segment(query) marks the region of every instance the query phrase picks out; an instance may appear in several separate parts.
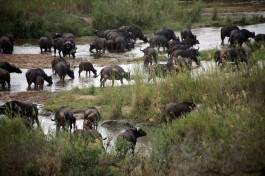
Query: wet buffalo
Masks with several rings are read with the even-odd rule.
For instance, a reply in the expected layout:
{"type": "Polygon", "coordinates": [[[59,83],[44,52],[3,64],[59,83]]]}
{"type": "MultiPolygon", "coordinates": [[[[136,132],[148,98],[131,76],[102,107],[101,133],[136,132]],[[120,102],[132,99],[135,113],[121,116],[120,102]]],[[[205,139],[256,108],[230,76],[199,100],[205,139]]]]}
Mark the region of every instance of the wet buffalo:
{"type": "Polygon", "coordinates": [[[196,40],[196,35],[194,35],[191,31],[191,29],[183,29],[182,31],[181,29],[180,35],[181,33],[181,38],[182,42],[184,39],[191,38],[195,38],[196,40]]]}
{"type": "Polygon", "coordinates": [[[166,53],[168,53],[168,57],[171,57],[172,53],[176,50],[186,50],[190,49],[190,45],[180,44],[175,44],[173,47],[169,48],[168,52],[166,53]]]}
{"type": "Polygon", "coordinates": [[[116,150],[119,154],[123,154],[123,155],[127,153],[130,149],[132,150],[132,154],[134,154],[135,147],[137,140],[137,138],[142,137],[147,135],[147,133],[139,127],[134,128],[128,129],[127,130],[121,133],[117,136],[116,145],[116,150]]]}
{"type": "Polygon", "coordinates": [[[58,74],[60,78],[60,81],[64,81],[65,79],[66,73],[70,78],[74,79],[75,78],[74,73],[74,71],[72,70],[70,70],[70,64],[64,61],[62,61],[58,62],[55,66],[55,74],[58,74]]]}
{"type": "Polygon", "coordinates": [[[52,41],[50,37],[41,37],[39,40],[39,46],[42,54],[44,48],[44,52],[47,52],[49,50],[50,53],[51,51],[52,45],[52,41]]]}
{"type": "MultiPolygon", "coordinates": [[[[66,62],[64,58],[58,57],[60,58],[54,58],[51,62],[52,73],[56,74],[54,73],[55,71],[55,65],[59,62],[63,61],[66,62]]],[[[70,63],[69,62],[69,64],[70,64],[70,63]]]]}
{"type": "Polygon", "coordinates": [[[10,74],[7,70],[3,69],[0,68],[0,83],[2,86],[2,88],[5,88],[5,84],[7,83],[9,89],[11,87],[10,82],[10,74]]]}
{"type": "Polygon", "coordinates": [[[74,59],[75,57],[76,49],[75,45],[75,41],[73,39],[69,38],[55,38],[57,39],[53,39],[54,55],[55,57],[56,55],[56,50],[58,50],[59,56],[62,57],[61,53],[62,51],[63,57],[64,57],[68,55],[70,57],[71,54],[74,59]]]}
{"type": "Polygon", "coordinates": [[[230,36],[230,47],[232,47],[236,45],[237,44],[239,44],[240,48],[241,47],[243,43],[248,41],[249,38],[254,38],[255,36],[255,32],[251,32],[245,29],[240,29],[242,30],[235,30],[231,31],[230,36]]]}
{"type": "Polygon", "coordinates": [[[183,102],[179,103],[169,103],[164,106],[164,111],[166,114],[169,122],[171,123],[173,119],[177,118],[185,114],[190,112],[196,108],[196,104],[192,102],[183,102]]]}
{"type": "Polygon", "coordinates": [[[197,57],[199,54],[199,49],[189,48],[191,49],[185,50],[176,50],[172,53],[171,57],[176,57],[176,59],[179,55],[180,56],[184,58],[189,58],[194,61],[197,65],[198,66],[200,66],[200,61],[197,57]]]}
{"type": "Polygon", "coordinates": [[[168,41],[165,36],[161,35],[157,35],[153,36],[149,39],[150,47],[155,48],[153,47],[157,47],[159,52],[160,52],[159,48],[162,47],[163,47],[163,51],[165,51],[165,48],[169,49],[169,45],[168,41]]]}
{"type": "Polygon", "coordinates": [[[13,35],[9,34],[7,34],[3,35],[0,39],[0,54],[1,52],[3,53],[7,53],[9,54],[13,52],[14,46],[14,39],[13,35]]]}
{"type": "Polygon", "coordinates": [[[126,30],[126,31],[131,33],[134,39],[139,39],[145,42],[145,43],[149,41],[148,40],[146,36],[145,37],[142,31],[139,27],[133,26],[123,26],[118,29],[125,30],[126,30]]]}
{"type": "Polygon", "coordinates": [[[230,35],[231,31],[235,30],[239,30],[240,29],[236,26],[228,26],[226,27],[222,27],[221,30],[221,40],[223,45],[224,43],[225,36],[226,37],[230,37],[230,35]]]}
{"type": "Polygon", "coordinates": [[[89,76],[90,76],[90,72],[91,72],[95,75],[93,76],[97,76],[97,70],[96,70],[91,62],[81,62],[79,65],[79,78],[82,71],[84,71],[86,72],[86,77],[88,72],[89,72],[89,76]]]}
{"type": "Polygon", "coordinates": [[[66,107],[63,107],[59,109],[55,112],[55,119],[54,119],[56,122],[56,131],[58,132],[62,126],[63,130],[66,130],[66,125],[68,130],[69,127],[70,129],[70,133],[73,127],[74,130],[76,130],[76,118],[70,110],[66,107]]]}
{"type": "Polygon", "coordinates": [[[13,118],[19,116],[26,119],[26,118],[30,118],[31,119],[32,127],[35,121],[36,122],[39,128],[40,125],[38,117],[38,109],[36,104],[24,102],[16,101],[8,101],[10,102],[6,102],[4,105],[0,106],[0,113],[3,114],[10,115],[12,119],[13,118]]]}
{"type": "Polygon", "coordinates": [[[104,54],[106,47],[107,49],[107,40],[104,38],[96,38],[94,42],[91,44],[90,43],[90,48],[89,50],[91,53],[94,48],[96,51],[96,53],[100,53],[98,52],[102,50],[104,54]]]}
{"type": "Polygon", "coordinates": [[[165,29],[164,29],[154,32],[154,35],[160,35],[164,36],[167,40],[168,41],[170,41],[172,38],[172,40],[176,40],[179,41],[179,37],[177,37],[172,29],[167,29],[169,28],[165,29]]]}
{"type": "Polygon", "coordinates": [[[28,88],[30,88],[32,83],[34,83],[35,84],[35,88],[36,86],[36,80],[38,76],[42,76],[46,82],[50,83],[48,84],[53,84],[52,79],[52,77],[51,76],[47,76],[47,75],[42,69],[38,68],[36,69],[30,69],[26,72],[25,76],[26,75],[27,82],[28,84],[28,88]]]}
{"type": "Polygon", "coordinates": [[[231,49],[230,49],[222,51],[216,51],[214,56],[215,60],[218,65],[222,64],[222,66],[225,62],[226,61],[231,61],[235,63],[238,69],[239,67],[239,63],[242,62],[248,63],[248,54],[246,50],[247,49],[241,48],[233,48],[231,49]]]}
{"type": "Polygon", "coordinates": [[[98,126],[98,123],[101,118],[101,116],[98,110],[94,107],[91,107],[87,109],[84,112],[84,118],[83,129],[92,129],[92,128],[96,130],[98,126]]]}
{"type": "Polygon", "coordinates": [[[152,47],[146,47],[146,48],[142,50],[141,48],[140,51],[141,51],[145,54],[143,55],[147,57],[144,57],[148,60],[149,58],[150,62],[151,62],[153,59],[156,64],[158,61],[158,51],[152,47]]]}
{"type": "Polygon", "coordinates": [[[110,67],[108,66],[103,68],[100,73],[100,87],[105,87],[105,83],[107,79],[112,80],[112,86],[114,85],[114,81],[116,80],[120,80],[121,84],[123,84],[123,78],[127,79],[129,82],[130,78],[130,72],[125,72],[123,68],[117,65],[110,67]]]}
{"type": "Polygon", "coordinates": [[[7,70],[9,73],[22,73],[22,72],[19,68],[14,65],[9,64],[11,63],[5,62],[0,62],[0,68],[7,70]]]}

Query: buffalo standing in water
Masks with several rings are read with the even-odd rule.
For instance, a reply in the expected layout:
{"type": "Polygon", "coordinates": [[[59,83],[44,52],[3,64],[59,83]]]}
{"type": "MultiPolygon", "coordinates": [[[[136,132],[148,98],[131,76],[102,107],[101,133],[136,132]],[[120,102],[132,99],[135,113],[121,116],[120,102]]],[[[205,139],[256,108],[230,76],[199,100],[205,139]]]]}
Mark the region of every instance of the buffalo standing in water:
{"type": "Polygon", "coordinates": [[[120,81],[123,86],[123,78],[128,79],[126,80],[130,80],[130,72],[125,72],[123,68],[117,65],[116,65],[112,67],[105,67],[101,70],[100,75],[101,76],[100,81],[100,87],[105,87],[105,83],[107,79],[112,80],[112,87],[114,84],[114,80],[120,80],[120,81]]]}
{"type": "Polygon", "coordinates": [[[59,109],[58,109],[55,114],[56,128],[57,133],[59,131],[61,126],[62,126],[63,130],[66,130],[66,126],[70,128],[70,133],[73,127],[75,131],[76,129],[76,118],[73,114],[68,108],[64,107],[63,107],[59,109]]]}
{"type": "Polygon", "coordinates": [[[36,80],[38,76],[42,76],[46,82],[47,81],[49,84],[53,84],[52,79],[52,77],[51,76],[47,76],[47,75],[42,69],[38,68],[36,69],[30,69],[26,72],[25,76],[26,74],[26,78],[28,83],[28,88],[30,88],[32,83],[34,83],[35,84],[35,88],[36,86],[36,80]]]}

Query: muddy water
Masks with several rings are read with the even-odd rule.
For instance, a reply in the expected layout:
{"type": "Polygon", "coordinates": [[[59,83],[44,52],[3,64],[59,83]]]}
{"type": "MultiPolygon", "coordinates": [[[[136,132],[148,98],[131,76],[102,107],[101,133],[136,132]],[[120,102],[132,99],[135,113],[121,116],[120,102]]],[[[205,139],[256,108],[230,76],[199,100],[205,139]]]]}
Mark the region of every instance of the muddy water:
{"type": "MultiPolygon", "coordinates": [[[[102,138],[105,139],[103,142],[104,147],[108,153],[115,150],[115,144],[118,133],[119,134],[126,130],[129,127],[123,126],[118,126],[114,127],[104,126],[99,125],[98,130],[98,131],[102,136],[102,138]]],[[[49,116],[45,116],[39,115],[39,120],[41,124],[44,134],[52,136],[55,136],[56,127],[55,122],[50,119],[54,119],[54,115],[49,116]]],[[[150,149],[150,145],[148,141],[148,137],[143,137],[144,139],[139,138],[135,149],[135,152],[145,153],[146,154],[150,153],[151,147],[150,149]]],[[[83,127],[83,119],[78,119],[76,123],[77,125],[77,129],[82,129],[83,127]]],[[[41,115],[42,108],[42,105],[38,105],[39,110],[41,115]]],[[[36,125],[36,123],[34,127],[38,127],[36,125]]]]}

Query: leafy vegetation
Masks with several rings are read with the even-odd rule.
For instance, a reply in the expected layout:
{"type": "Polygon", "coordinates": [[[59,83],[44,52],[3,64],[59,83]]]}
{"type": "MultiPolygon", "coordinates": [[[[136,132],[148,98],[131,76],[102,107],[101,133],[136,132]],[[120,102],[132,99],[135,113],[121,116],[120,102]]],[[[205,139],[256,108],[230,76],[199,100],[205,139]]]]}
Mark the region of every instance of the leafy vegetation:
{"type": "Polygon", "coordinates": [[[219,2],[213,2],[214,10],[211,19],[202,18],[202,13],[204,9],[206,1],[198,0],[191,2],[164,0],[127,1],[121,0],[111,0],[113,1],[103,0],[94,1],[90,0],[79,0],[75,1],[69,0],[64,1],[60,0],[48,1],[50,0],[43,0],[40,2],[36,0],[31,1],[17,0],[15,1],[8,1],[4,3],[0,13],[0,34],[10,33],[14,34],[16,38],[39,38],[46,35],[50,36],[57,32],[70,32],[78,36],[93,35],[93,31],[101,29],[116,28],[125,25],[135,25],[141,27],[145,32],[145,33],[166,27],[176,30],[180,30],[184,27],[192,27],[197,24],[204,25],[218,26],[231,24],[244,25],[263,22],[263,19],[257,16],[250,19],[243,16],[241,19],[219,19],[217,9],[214,4],[219,2]]]}

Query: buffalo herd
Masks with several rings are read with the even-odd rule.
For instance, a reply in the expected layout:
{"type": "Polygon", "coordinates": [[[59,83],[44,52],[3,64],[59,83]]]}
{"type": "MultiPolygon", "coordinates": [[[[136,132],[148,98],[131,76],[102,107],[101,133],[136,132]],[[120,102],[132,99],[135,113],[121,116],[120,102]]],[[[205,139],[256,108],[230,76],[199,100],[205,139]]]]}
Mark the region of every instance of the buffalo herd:
{"type": "MultiPolygon", "coordinates": [[[[169,73],[182,72],[186,69],[191,70],[193,61],[198,67],[201,65],[199,57],[199,45],[197,49],[193,47],[200,44],[197,36],[192,33],[191,29],[184,29],[180,31],[181,41],[174,31],[168,28],[162,29],[155,32],[148,39],[139,27],[129,26],[123,26],[117,29],[98,30],[94,32],[96,38],[90,46],[89,51],[95,50],[97,54],[105,53],[105,49],[109,52],[122,52],[133,49],[137,39],[150,44],[145,48],[139,50],[143,52],[144,67],[147,68],[149,73],[148,82],[156,77],[166,77],[169,73]],[[159,63],[160,46],[163,48],[163,52],[167,51],[168,61],[164,64],[159,63]]],[[[226,49],[216,51],[213,57],[217,65],[222,65],[228,60],[234,62],[238,68],[240,62],[248,63],[248,54],[246,50],[242,45],[244,42],[248,42],[250,38],[254,38],[256,42],[265,42],[265,34],[261,34],[255,35],[255,32],[251,32],[246,29],[240,29],[236,26],[221,27],[221,43],[223,46],[225,37],[229,37],[230,47],[226,49]]],[[[70,69],[70,64],[64,59],[66,56],[75,58],[76,49],[75,36],[71,33],[56,33],[52,38],[48,37],[42,37],[38,40],[41,52],[50,52],[53,46],[55,56],[58,49],[59,57],[54,58],[51,63],[52,73],[59,76],[60,80],[64,82],[66,74],[73,79],[75,78],[73,70],[70,69]]],[[[36,104],[17,101],[9,101],[0,106],[0,114],[5,114],[11,118],[18,117],[24,117],[26,126],[31,128],[35,121],[39,127],[40,125],[38,118],[38,109],[36,104]]],[[[193,102],[171,102],[162,107],[163,118],[166,122],[170,122],[174,119],[193,111],[198,106],[193,102]]],[[[106,80],[112,80],[112,87],[115,80],[119,80],[123,85],[123,78],[129,81],[132,79],[130,72],[126,72],[120,65],[113,65],[104,67],[99,73],[100,79],[100,87],[105,87],[106,80]]],[[[125,152],[117,143],[124,142],[129,144],[125,151],[132,150],[133,154],[137,139],[148,134],[138,126],[138,127],[131,125],[128,129],[122,132],[117,136],[116,149],[121,152],[125,152]]],[[[56,121],[56,131],[58,132],[61,127],[65,130],[69,128],[71,133],[72,129],[77,136],[76,118],[71,110],[67,107],[61,107],[55,112],[55,116],[52,120],[56,121]]],[[[83,111],[84,120],[81,135],[91,132],[97,133],[98,123],[101,118],[100,112],[94,107],[90,107],[83,111]]],[[[25,74],[29,89],[33,82],[35,87],[42,89],[45,81],[50,84],[53,84],[52,77],[47,75],[41,68],[37,68],[28,70],[25,74]]],[[[0,62],[0,82],[3,88],[7,85],[10,89],[10,73],[23,73],[19,68],[6,62],[0,62]]],[[[15,45],[14,37],[10,34],[6,34],[0,38],[0,53],[12,53],[15,45]]],[[[79,64],[79,78],[82,71],[88,72],[92,72],[96,78],[98,74],[92,63],[88,61],[84,61],[79,64]]],[[[104,122],[100,125],[115,124],[108,122],[104,122]]],[[[114,122],[122,122],[118,120],[114,122]]]]}

